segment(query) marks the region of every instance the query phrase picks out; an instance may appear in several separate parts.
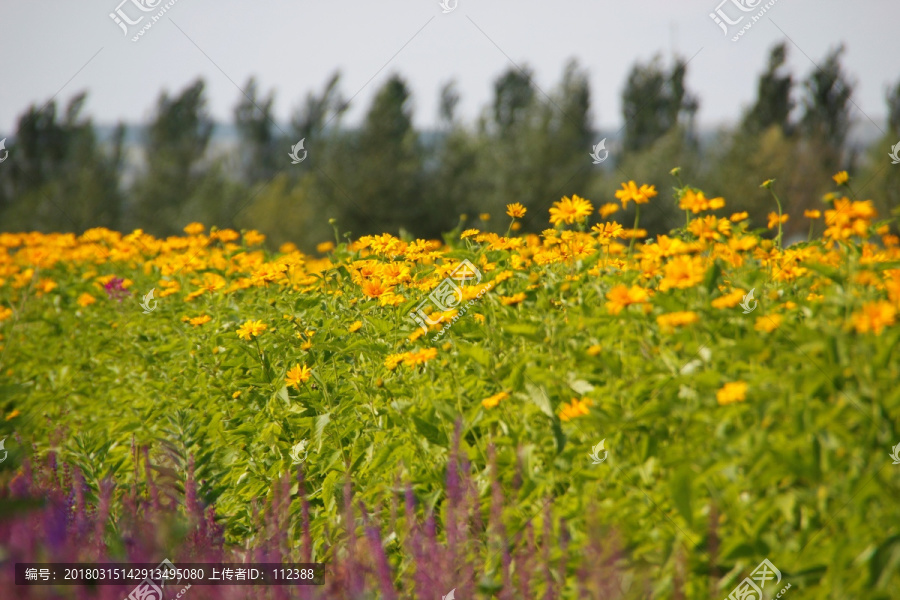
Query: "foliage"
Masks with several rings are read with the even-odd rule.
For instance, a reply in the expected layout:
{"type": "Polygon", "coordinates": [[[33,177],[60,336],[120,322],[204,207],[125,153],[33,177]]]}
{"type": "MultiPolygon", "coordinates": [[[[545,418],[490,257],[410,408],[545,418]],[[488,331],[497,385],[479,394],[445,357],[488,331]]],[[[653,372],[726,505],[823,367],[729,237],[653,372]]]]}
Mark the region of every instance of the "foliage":
{"type": "MultiPolygon", "coordinates": [[[[105,478],[114,478],[122,491],[149,485],[130,445],[150,447],[149,462],[177,488],[196,474],[198,499],[214,509],[227,543],[250,548],[259,541],[253,501],[290,502],[279,524],[292,544],[302,543],[302,500],[291,487],[286,497],[271,489],[302,465],[308,490],[310,556],[340,563],[336,547],[349,542],[344,483],[353,480],[353,498],[377,514],[393,584],[404,587],[417,576],[408,529],[391,523],[386,507],[408,481],[423,520],[434,510],[436,538],[452,547],[458,477],[469,478],[477,507],[502,506],[503,535],[487,537],[490,510],[469,508],[471,544],[443,575],[464,586],[474,580],[467,564],[485,569],[479,593],[513,589],[503,575],[564,565],[517,597],[541,597],[549,580],[569,599],[598,562],[585,554],[596,539],[591,524],[616,533],[622,544],[609,544],[621,597],[724,596],[765,557],[779,568],[797,598],[888,597],[898,584],[897,473],[888,453],[900,440],[900,392],[897,388],[900,296],[900,241],[878,220],[871,202],[852,198],[853,180],[842,183],[824,215],[810,216],[825,232],[810,242],[782,248],[743,218],[722,215],[722,203],[685,184],[676,169],[676,195],[627,184],[616,197],[678,214],[685,228],[649,239],[606,218],[588,232],[595,206],[578,196],[553,206],[557,228],[517,238],[470,230],[439,243],[378,234],[323,249],[326,258],[260,249],[264,235],[188,225],[184,236],[159,239],[139,231],[124,235],[103,228],[72,234],[0,233],[1,433],[21,436],[0,471],[11,475],[29,442],[41,457],[52,451],[83,473],[90,501],[97,503],[105,478]],[[466,310],[425,313],[435,324],[425,333],[408,317],[464,258],[477,267],[483,279],[463,287],[466,310]],[[529,522],[536,533],[550,527],[565,545],[528,541],[529,522]],[[594,465],[588,454],[604,439],[607,459],[594,465]]],[[[781,202],[775,196],[767,226],[776,232],[781,202]]],[[[109,498],[113,515],[124,505],[122,494],[109,498]]],[[[783,197],[777,181],[764,187],[783,197]]]]}

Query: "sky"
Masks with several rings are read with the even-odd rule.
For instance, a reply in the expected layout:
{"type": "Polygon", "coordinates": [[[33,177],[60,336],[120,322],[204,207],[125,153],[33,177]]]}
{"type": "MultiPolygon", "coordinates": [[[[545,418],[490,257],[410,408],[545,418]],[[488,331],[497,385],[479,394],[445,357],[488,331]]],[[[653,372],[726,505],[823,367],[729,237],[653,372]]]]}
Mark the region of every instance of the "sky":
{"type": "Polygon", "coordinates": [[[406,79],[412,91],[415,125],[428,128],[436,123],[440,88],[455,79],[462,98],[457,114],[470,123],[491,100],[493,81],[511,66],[532,68],[540,94],[552,94],[569,59],[575,58],[590,77],[595,127],[606,128],[621,125],[620,95],[629,71],[636,61],[647,62],[659,53],[669,65],[673,51],[689,60],[688,88],[700,98],[699,125],[709,127],[733,122],[755,98],[757,78],[765,66],[770,47],[783,40],[789,45],[789,66],[798,78],[805,78],[838,43],[846,44],[844,64],[856,84],[853,118],[884,128],[886,88],[900,81],[900,3],[896,0],[625,0],[445,0],[447,13],[438,0],[329,1],[293,0],[97,0],[22,2],[0,0],[0,135],[13,133],[17,119],[33,102],[42,105],[53,97],[62,105],[82,89],[89,93],[86,111],[99,125],[150,119],[161,91],[177,92],[201,76],[206,80],[210,111],[216,120],[228,120],[250,76],[255,76],[262,91],[274,91],[276,120],[285,123],[310,91],[320,91],[332,73],[341,71],[341,93],[352,101],[344,123],[359,123],[379,86],[395,72],[406,79]],[[744,19],[725,33],[710,16],[717,8],[730,20],[744,19]],[[735,43],[730,39],[761,10],[767,11],[735,43]],[[134,43],[131,38],[163,9],[165,13],[134,43]],[[109,16],[117,11],[125,18],[140,23],[122,28],[109,16]]]}

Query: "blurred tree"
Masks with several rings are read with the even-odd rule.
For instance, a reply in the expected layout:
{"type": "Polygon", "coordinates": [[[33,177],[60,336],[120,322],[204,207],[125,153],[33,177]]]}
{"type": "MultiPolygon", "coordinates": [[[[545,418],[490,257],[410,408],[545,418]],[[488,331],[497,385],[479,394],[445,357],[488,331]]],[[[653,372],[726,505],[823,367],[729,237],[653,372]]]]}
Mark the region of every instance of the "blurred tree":
{"type": "Polygon", "coordinates": [[[426,201],[431,208],[433,216],[443,224],[442,233],[446,233],[463,214],[472,215],[482,212],[483,206],[476,205],[476,200],[483,195],[483,182],[479,175],[479,160],[483,153],[479,146],[481,140],[456,120],[455,111],[460,99],[455,82],[449,82],[441,88],[438,115],[442,130],[431,136],[435,139],[426,156],[424,167],[426,201]]]}
{"type": "Polygon", "coordinates": [[[805,94],[803,100],[804,113],[801,122],[804,133],[810,138],[839,154],[844,144],[851,125],[850,105],[854,87],[845,73],[840,62],[845,48],[841,45],[827,56],[821,68],[816,68],[805,81],[805,94]]]}
{"type": "Polygon", "coordinates": [[[102,151],[90,119],[81,117],[87,93],[80,93],[70,100],[62,120],[57,119],[55,102],[51,101],[41,108],[33,104],[18,122],[12,161],[8,165],[8,175],[0,185],[0,220],[8,229],[80,232],[94,226],[118,227],[122,202],[118,187],[125,127],[120,124],[114,131],[111,142],[111,151],[107,154],[102,151]]]}
{"type": "Polygon", "coordinates": [[[625,122],[624,149],[629,152],[638,151],[647,148],[678,124],[683,126],[682,130],[687,140],[694,140],[694,119],[700,103],[694,95],[687,92],[685,85],[688,64],[681,58],[676,58],[672,70],[667,72],[661,65],[661,58],[657,55],[649,64],[643,65],[639,63],[632,68],[622,95],[623,109],[623,117],[625,122]]]}
{"type": "Polygon", "coordinates": [[[510,135],[516,125],[522,123],[534,103],[534,89],[531,82],[532,78],[532,71],[527,66],[521,69],[515,68],[509,68],[506,73],[496,80],[494,84],[493,121],[501,137],[510,135]]]}
{"type": "Polygon", "coordinates": [[[277,136],[274,130],[277,126],[274,121],[272,112],[274,100],[272,92],[264,98],[260,97],[255,79],[251,77],[246,87],[246,91],[241,97],[234,111],[235,124],[240,137],[239,155],[244,179],[248,182],[268,181],[279,168],[277,136]]]}
{"type": "Polygon", "coordinates": [[[489,116],[482,118],[479,128],[479,153],[483,156],[479,161],[478,178],[484,189],[472,203],[474,211],[489,213],[499,220],[498,230],[506,230],[505,205],[515,202],[521,203],[530,211],[522,222],[527,228],[540,230],[546,227],[546,208],[565,195],[586,194],[587,183],[591,176],[589,153],[592,145],[592,128],[588,77],[575,61],[570,61],[565,68],[561,82],[551,95],[539,98],[531,81],[531,68],[510,68],[494,82],[495,96],[489,116]]]}
{"type": "Polygon", "coordinates": [[[771,49],[766,72],[761,75],[758,82],[756,103],[745,115],[741,126],[745,133],[758,134],[773,126],[779,126],[783,132],[790,134],[791,128],[789,120],[794,104],[790,98],[793,85],[793,76],[790,72],[782,74],[783,68],[786,62],[786,43],[781,43],[771,49]]]}
{"type": "Polygon", "coordinates": [[[455,120],[455,111],[460,101],[460,97],[456,85],[455,81],[450,81],[443,86],[440,93],[439,108],[439,121],[448,126],[452,126],[455,120]]]}
{"type": "Polygon", "coordinates": [[[895,134],[900,134],[900,81],[898,81],[896,85],[888,90],[886,98],[888,111],[888,125],[891,132],[895,134]]]}
{"type": "Polygon", "coordinates": [[[352,153],[344,157],[345,161],[353,160],[355,168],[340,179],[340,188],[333,195],[345,214],[346,225],[357,235],[388,232],[397,234],[401,228],[408,228],[420,236],[439,235],[442,225],[421,197],[421,178],[422,166],[421,151],[417,132],[413,129],[409,90],[405,80],[394,74],[378,91],[357,138],[352,145],[352,153]]]}
{"type": "Polygon", "coordinates": [[[134,225],[157,235],[178,234],[185,223],[184,208],[192,199],[207,172],[203,162],[214,124],[207,112],[204,81],[198,80],[173,99],[164,91],[157,103],[157,112],[146,132],[145,149],[146,166],[144,172],[135,183],[132,190],[131,218],[134,225]]]}

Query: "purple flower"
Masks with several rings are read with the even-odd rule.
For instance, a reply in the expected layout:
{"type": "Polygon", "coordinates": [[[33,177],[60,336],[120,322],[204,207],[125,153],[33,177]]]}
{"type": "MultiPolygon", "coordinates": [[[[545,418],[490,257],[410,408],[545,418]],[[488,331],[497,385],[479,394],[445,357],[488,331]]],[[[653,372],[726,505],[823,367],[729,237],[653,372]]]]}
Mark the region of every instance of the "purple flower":
{"type": "Polygon", "coordinates": [[[121,302],[126,297],[130,295],[129,291],[123,287],[124,280],[122,278],[114,277],[103,286],[110,299],[115,299],[121,302]]]}

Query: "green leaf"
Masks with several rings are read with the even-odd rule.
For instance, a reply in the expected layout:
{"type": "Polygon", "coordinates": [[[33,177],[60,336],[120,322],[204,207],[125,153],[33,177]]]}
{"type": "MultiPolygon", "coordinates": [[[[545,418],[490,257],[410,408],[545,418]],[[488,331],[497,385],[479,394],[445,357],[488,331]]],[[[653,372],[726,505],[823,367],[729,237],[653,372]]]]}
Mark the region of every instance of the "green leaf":
{"type": "Polygon", "coordinates": [[[447,437],[441,429],[428,422],[413,415],[412,418],[417,430],[431,443],[444,447],[448,447],[449,445],[447,437]]]}
{"type": "Polygon", "coordinates": [[[669,482],[672,501],[679,513],[685,520],[689,527],[693,527],[693,515],[691,503],[691,481],[693,476],[690,468],[685,466],[678,469],[671,477],[669,482]]]}

